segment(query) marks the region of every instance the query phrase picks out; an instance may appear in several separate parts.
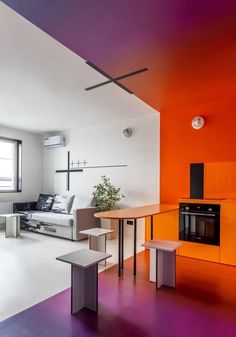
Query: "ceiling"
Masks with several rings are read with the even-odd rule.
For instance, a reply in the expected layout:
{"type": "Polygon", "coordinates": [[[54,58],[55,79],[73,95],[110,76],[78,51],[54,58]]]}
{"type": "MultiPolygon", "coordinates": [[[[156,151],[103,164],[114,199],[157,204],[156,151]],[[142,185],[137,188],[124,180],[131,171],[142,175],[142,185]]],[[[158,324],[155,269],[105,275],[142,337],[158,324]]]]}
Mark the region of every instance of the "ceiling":
{"type": "Polygon", "coordinates": [[[154,115],[156,111],[136,97],[127,93],[115,85],[110,84],[92,91],[87,92],[83,88],[102,82],[105,78],[87,65],[84,59],[74,53],[5,5],[0,2],[0,121],[0,125],[40,133],[52,132],[79,127],[84,127],[106,123],[111,123],[122,118],[136,118],[146,115],[154,115]]]}
{"type": "Polygon", "coordinates": [[[41,0],[4,0],[2,1],[54,38],[85,59],[91,61],[111,75],[115,76],[144,67],[149,67],[149,72],[121,81],[141,99],[161,112],[168,110],[202,104],[207,102],[227,100],[235,100],[236,76],[236,0],[216,0],[212,1],[200,0],[147,0],[143,1],[127,0],[59,0],[55,1],[41,0]]]}

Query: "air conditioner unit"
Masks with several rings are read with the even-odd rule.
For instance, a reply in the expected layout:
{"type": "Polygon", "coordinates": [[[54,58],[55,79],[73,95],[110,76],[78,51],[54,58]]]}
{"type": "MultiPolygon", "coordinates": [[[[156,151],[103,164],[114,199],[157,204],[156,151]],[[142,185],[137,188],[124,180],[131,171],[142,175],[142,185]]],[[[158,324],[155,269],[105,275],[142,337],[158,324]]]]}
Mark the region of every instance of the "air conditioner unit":
{"type": "Polygon", "coordinates": [[[43,143],[44,147],[49,148],[64,146],[65,144],[65,138],[61,135],[56,135],[54,136],[44,137],[43,143]]]}

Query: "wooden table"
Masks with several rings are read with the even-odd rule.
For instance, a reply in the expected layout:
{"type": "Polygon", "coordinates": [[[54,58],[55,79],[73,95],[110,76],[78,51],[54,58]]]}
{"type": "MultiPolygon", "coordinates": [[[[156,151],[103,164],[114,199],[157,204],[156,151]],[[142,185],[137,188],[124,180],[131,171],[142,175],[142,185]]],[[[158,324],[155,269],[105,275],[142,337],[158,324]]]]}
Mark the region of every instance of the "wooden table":
{"type": "Polygon", "coordinates": [[[136,276],[136,255],[137,233],[137,219],[149,217],[152,219],[150,223],[151,227],[151,241],[153,238],[153,219],[154,215],[156,215],[168,212],[174,211],[179,209],[179,206],[175,204],[152,204],[138,207],[126,208],[115,210],[108,211],[104,212],[95,213],[95,217],[99,218],[114,219],[119,220],[118,235],[118,276],[121,277],[121,272],[124,268],[124,220],[132,219],[134,222],[134,258],[133,271],[133,275],[136,276]]]}
{"type": "Polygon", "coordinates": [[[110,255],[92,250],[82,249],[56,258],[58,260],[71,264],[71,314],[74,314],[80,310],[85,307],[96,312],[97,312],[98,308],[98,263],[110,257],[110,255]]]}

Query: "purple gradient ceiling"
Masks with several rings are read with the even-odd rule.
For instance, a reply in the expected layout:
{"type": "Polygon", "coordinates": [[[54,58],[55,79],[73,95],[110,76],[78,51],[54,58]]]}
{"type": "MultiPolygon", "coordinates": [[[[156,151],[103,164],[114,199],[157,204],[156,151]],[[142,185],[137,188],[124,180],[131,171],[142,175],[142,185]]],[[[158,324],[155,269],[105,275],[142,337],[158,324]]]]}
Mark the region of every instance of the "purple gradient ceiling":
{"type": "MultiPolygon", "coordinates": [[[[222,55],[218,56],[215,44],[222,42],[224,48],[235,43],[236,29],[235,21],[236,13],[236,0],[217,0],[213,1],[199,0],[148,0],[144,1],[118,0],[33,0],[3,0],[3,2],[54,38],[85,59],[93,62],[111,75],[116,76],[143,67],[149,67],[148,73],[138,75],[134,78],[121,81],[142,99],[156,108],[172,106],[174,100],[176,105],[193,104],[197,98],[192,94],[190,101],[183,100],[183,96],[189,96],[189,84],[193,93],[200,84],[199,72],[204,72],[210,67],[210,76],[219,78],[218,69],[224,66],[225,62],[230,64],[226,71],[232,74],[233,60],[235,49],[230,52],[227,59],[222,55]],[[196,83],[192,83],[192,77],[196,77],[196,83]],[[170,96],[172,91],[176,93],[174,97],[170,96]],[[211,70],[212,61],[216,63],[211,70]]],[[[212,99],[208,91],[203,88],[201,100],[212,99]]],[[[211,83],[204,79],[202,85],[210,87],[211,83]]],[[[227,95],[226,91],[221,94],[227,96],[231,96],[231,90],[227,95]]],[[[235,69],[233,69],[233,77],[235,74],[235,69]]]]}

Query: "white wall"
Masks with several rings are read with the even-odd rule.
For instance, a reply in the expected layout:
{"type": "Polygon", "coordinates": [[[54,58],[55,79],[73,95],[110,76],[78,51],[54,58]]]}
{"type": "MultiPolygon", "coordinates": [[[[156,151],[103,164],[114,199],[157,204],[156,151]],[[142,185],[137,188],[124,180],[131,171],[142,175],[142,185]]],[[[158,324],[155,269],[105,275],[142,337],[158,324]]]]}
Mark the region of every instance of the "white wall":
{"type": "Polygon", "coordinates": [[[42,163],[43,159],[42,142],[42,137],[38,135],[27,132],[12,129],[3,127],[0,127],[0,136],[22,140],[22,192],[14,193],[0,193],[0,202],[28,201],[32,201],[37,200],[38,195],[42,190],[42,163]]]}
{"type": "Polygon", "coordinates": [[[70,194],[78,193],[84,200],[86,205],[92,196],[93,186],[99,182],[101,176],[105,175],[111,178],[112,184],[121,187],[122,193],[127,196],[121,201],[121,206],[125,206],[140,205],[159,201],[159,113],[139,118],[122,120],[116,123],[81,129],[71,130],[64,132],[66,139],[66,147],[50,149],[44,149],[43,180],[43,190],[47,193],[68,193],[66,190],[66,173],[55,173],[55,170],[65,169],[67,165],[67,151],[71,151],[71,160],[77,161],[86,159],[88,162],[87,166],[104,165],[127,164],[128,166],[124,168],[113,168],[87,169],[80,173],[72,173],[70,194]],[[127,127],[131,127],[133,131],[132,137],[126,140],[122,135],[122,130],[127,127]]]}

